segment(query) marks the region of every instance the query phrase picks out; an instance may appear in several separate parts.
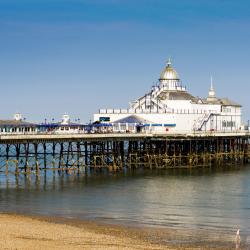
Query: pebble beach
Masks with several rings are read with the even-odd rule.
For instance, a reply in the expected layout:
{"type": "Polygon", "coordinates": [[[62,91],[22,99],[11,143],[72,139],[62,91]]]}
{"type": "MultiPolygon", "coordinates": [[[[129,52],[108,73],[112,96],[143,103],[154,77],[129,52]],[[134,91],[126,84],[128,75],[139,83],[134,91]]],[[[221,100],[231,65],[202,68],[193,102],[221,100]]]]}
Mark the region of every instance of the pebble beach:
{"type": "MultiPolygon", "coordinates": [[[[233,249],[235,248],[226,247],[226,245],[215,244],[214,246],[211,244],[205,243],[201,245],[194,242],[193,244],[188,244],[185,246],[169,244],[163,241],[163,237],[166,237],[170,242],[180,238],[180,236],[174,231],[161,230],[153,229],[133,229],[125,227],[113,225],[104,225],[93,222],[87,222],[60,218],[28,216],[24,215],[8,214],[0,214],[0,249],[21,249],[25,250],[42,249],[58,249],[62,250],[71,249],[152,249],[173,249],[233,249]]],[[[205,236],[203,235],[197,235],[197,238],[205,236]]],[[[188,238],[186,234],[184,238],[188,238]]]]}

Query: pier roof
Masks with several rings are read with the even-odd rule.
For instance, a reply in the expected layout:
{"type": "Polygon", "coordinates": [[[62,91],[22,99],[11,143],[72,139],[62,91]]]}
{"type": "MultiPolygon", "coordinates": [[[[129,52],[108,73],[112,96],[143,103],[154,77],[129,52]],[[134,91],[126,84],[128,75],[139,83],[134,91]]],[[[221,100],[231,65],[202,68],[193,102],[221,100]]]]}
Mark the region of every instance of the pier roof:
{"type": "Polygon", "coordinates": [[[34,123],[28,122],[21,120],[0,120],[0,127],[7,127],[5,126],[14,127],[26,127],[31,126],[33,127],[38,126],[34,123]]]}
{"type": "Polygon", "coordinates": [[[76,123],[71,123],[71,122],[67,124],[60,122],[58,123],[43,123],[36,125],[39,127],[49,128],[62,127],[78,127],[85,126],[84,124],[76,123]]]}
{"type": "Polygon", "coordinates": [[[173,100],[190,100],[194,102],[198,102],[198,100],[199,98],[193,96],[189,93],[185,91],[177,91],[179,92],[175,91],[164,91],[164,92],[160,94],[160,98],[164,99],[173,100]]]}
{"type": "Polygon", "coordinates": [[[243,106],[227,98],[216,98],[216,99],[212,101],[209,101],[206,99],[201,100],[204,102],[202,103],[209,104],[215,104],[225,106],[232,106],[237,107],[241,107],[243,106]]]}
{"type": "Polygon", "coordinates": [[[242,107],[243,106],[227,98],[222,98],[220,99],[219,99],[221,103],[221,105],[230,106],[242,107]]]}
{"type": "Polygon", "coordinates": [[[131,116],[126,117],[116,121],[113,123],[153,123],[140,117],[135,115],[131,115],[131,116]]]}

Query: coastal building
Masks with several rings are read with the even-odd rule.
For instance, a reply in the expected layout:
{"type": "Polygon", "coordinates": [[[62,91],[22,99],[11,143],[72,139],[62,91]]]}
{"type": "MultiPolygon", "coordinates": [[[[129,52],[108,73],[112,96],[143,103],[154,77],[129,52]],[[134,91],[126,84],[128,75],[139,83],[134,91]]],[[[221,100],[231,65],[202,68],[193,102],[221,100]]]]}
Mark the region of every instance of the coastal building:
{"type": "Polygon", "coordinates": [[[71,122],[70,117],[67,113],[62,116],[62,120],[59,122],[48,122],[42,123],[38,125],[39,132],[60,134],[83,133],[85,125],[81,124],[80,124],[79,120],[75,121],[76,122],[71,122]]]}
{"type": "Polygon", "coordinates": [[[0,133],[3,134],[9,134],[13,133],[18,134],[32,133],[36,133],[38,130],[37,125],[34,123],[28,122],[24,119],[20,113],[18,113],[14,115],[14,119],[6,120],[0,120],[0,133]]]}
{"type": "Polygon", "coordinates": [[[216,94],[212,79],[207,98],[196,97],[187,91],[182,82],[177,72],[173,67],[170,59],[160,75],[157,85],[152,87],[150,91],[129,104],[128,109],[100,109],[98,113],[94,114],[94,121],[102,123],[109,123],[113,125],[113,130],[122,132],[127,131],[131,131],[138,132],[143,131],[174,132],[207,131],[216,131],[235,132],[241,128],[241,109],[241,105],[227,98],[219,98],[216,94]]]}

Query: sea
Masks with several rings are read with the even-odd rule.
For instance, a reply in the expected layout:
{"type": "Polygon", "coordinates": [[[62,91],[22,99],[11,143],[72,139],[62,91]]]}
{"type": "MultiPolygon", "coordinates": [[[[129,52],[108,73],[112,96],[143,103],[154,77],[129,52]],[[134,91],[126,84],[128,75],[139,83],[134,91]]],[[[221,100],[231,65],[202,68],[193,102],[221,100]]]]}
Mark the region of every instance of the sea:
{"type": "Polygon", "coordinates": [[[34,175],[27,176],[10,174],[0,173],[0,212],[45,216],[57,216],[72,219],[93,221],[128,226],[157,228],[165,229],[207,230],[213,232],[222,232],[233,236],[238,228],[245,237],[250,236],[250,165],[238,166],[239,165],[203,168],[144,170],[146,169],[124,170],[120,172],[94,171],[83,173],[55,173],[51,171],[38,177],[34,175]]]}

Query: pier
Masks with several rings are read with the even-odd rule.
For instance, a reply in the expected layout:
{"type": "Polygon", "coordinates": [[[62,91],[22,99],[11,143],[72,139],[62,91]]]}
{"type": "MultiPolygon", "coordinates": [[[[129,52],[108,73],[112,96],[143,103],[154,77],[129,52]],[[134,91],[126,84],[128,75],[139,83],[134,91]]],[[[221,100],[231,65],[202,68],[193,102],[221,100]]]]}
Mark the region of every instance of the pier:
{"type": "Polygon", "coordinates": [[[17,175],[22,174],[28,175],[32,174],[39,175],[48,171],[69,172],[83,172],[88,173],[89,170],[100,171],[104,169],[115,172],[126,169],[147,168],[151,169],[178,168],[187,168],[217,166],[229,164],[243,164],[248,162],[250,157],[249,142],[249,125],[242,123],[242,106],[228,98],[217,97],[212,77],[210,87],[206,98],[194,96],[188,92],[177,72],[173,67],[170,59],[159,76],[158,82],[145,94],[130,102],[127,109],[101,109],[93,117],[93,123],[80,124],[80,119],[71,120],[68,114],[63,115],[61,121],[50,121],[46,119],[41,123],[28,122],[18,113],[14,115],[14,120],[0,120],[0,171],[17,175]]]}
{"type": "Polygon", "coordinates": [[[121,171],[125,169],[147,168],[152,169],[179,168],[187,168],[217,166],[228,164],[243,164],[249,162],[250,157],[249,142],[250,135],[248,131],[229,132],[199,131],[195,131],[191,133],[108,133],[99,134],[97,133],[61,134],[38,133],[30,134],[8,134],[0,136],[0,171],[9,174],[41,175],[49,171],[68,172],[83,172],[87,173],[90,170],[101,171],[106,168],[109,171],[121,171]]]}

